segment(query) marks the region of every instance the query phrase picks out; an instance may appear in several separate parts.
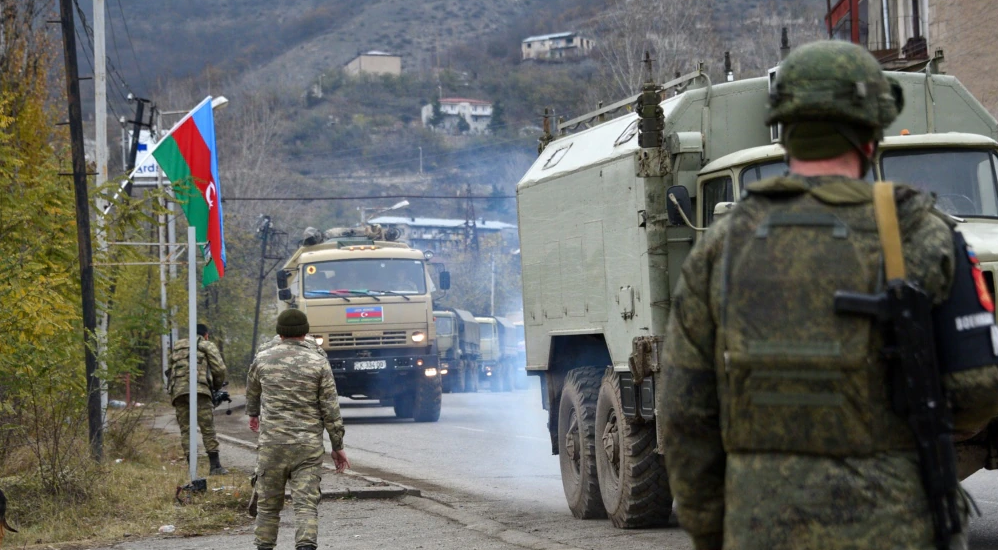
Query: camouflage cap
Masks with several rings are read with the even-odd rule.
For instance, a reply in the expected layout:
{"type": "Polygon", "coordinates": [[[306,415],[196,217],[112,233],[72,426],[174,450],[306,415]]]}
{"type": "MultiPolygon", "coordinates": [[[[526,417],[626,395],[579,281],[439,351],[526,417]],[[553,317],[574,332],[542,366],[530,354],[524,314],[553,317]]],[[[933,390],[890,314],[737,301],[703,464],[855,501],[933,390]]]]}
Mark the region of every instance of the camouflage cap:
{"type": "Polygon", "coordinates": [[[775,84],[770,95],[767,124],[780,123],[787,124],[806,121],[836,123],[873,129],[875,141],[882,138],[884,128],[896,119],[903,106],[902,90],[897,82],[887,78],[876,59],[862,47],[848,42],[825,40],[804,45],[791,52],[778,68],[775,84]]]}
{"type": "Polygon", "coordinates": [[[309,324],[308,319],[305,313],[297,309],[286,309],[278,316],[276,330],[278,335],[286,337],[300,337],[306,335],[309,330],[309,324]]]}

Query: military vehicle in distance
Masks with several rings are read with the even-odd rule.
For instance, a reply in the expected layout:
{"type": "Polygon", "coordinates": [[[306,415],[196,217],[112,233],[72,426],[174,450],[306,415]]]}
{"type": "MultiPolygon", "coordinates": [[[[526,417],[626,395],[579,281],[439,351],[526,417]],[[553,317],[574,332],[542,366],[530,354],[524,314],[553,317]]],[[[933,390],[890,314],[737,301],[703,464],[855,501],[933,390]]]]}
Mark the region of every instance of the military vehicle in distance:
{"type": "Polygon", "coordinates": [[[491,392],[512,391],[515,385],[513,368],[516,352],[515,330],[512,324],[503,317],[483,317],[476,317],[480,327],[481,345],[480,379],[488,379],[491,392]]]}
{"type": "MultiPolygon", "coordinates": [[[[661,451],[664,447],[660,413],[663,358],[670,348],[663,335],[680,269],[699,232],[738,198],[743,185],[785,171],[778,142],[779,128],[763,124],[771,76],[713,84],[701,69],[662,85],[647,82],[640,94],[557,126],[552,136],[547,119],[539,156],[517,186],[528,373],[541,376],[543,406],[548,412],[552,451],[559,456],[565,494],[572,513],[579,518],[609,517],[618,528],[665,524],[673,504],[661,451]],[[606,121],[613,112],[631,106],[635,111],[606,121]]],[[[976,248],[991,289],[998,266],[998,184],[996,180],[998,123],[954,77],[924,73],[890,73],[904,88],[906,104],[878,155],[876,175],[924,186],[940,194],[940,208],[948,208],[960,218],[959,228],[976,248]]],[[[961,476],[998,463],[987,442],[978,440],[960,449],[961,476]]]]}
{"type": "Polygon", "coordinates": [[[437,346],[440,359],[440,369],[444,392],[478,392],[479,370],[478,363],[481,355],[480,348],[480,334],[478,322],[470,312],[454,308],[444,308],[433,312],[435,320],[437,346]]]}
{"type": "MultiPolygon", "coordinates": [[[[434,286],[422,253],[397,240],[398,233],[375,225],[320,231],[308,228],[301,246],[277,273],[278,309],[297,308],[308,314],[311,334],[327,354],[339,395],[357,399],[376,399],[393,406],[397,418],[413,418],[418,422],[435,422],[439,419],[442,393],[431,296],[434,286]]],[[[449,274],[440,273],[441,288],[449,287],[449,274]]]]}

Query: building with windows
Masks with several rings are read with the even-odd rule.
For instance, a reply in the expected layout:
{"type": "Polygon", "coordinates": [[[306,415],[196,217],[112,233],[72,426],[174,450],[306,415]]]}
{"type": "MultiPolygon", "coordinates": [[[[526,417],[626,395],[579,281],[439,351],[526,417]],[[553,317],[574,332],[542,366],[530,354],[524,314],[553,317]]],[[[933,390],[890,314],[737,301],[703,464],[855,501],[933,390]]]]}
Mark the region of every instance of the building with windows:
{"type": "Polygon", "coordinates": [[[348,75],[355,76],[362,74],[385,75],[390,75],[397,76],[401,74],[401,56],[381,51],[372,50],[365,53],[360,54],[346,65],[344,70],[348,75]]]}
{"type": "Polygon", "coordinates": [[[939,53],[944,57],[939,70],[956,77],[978,98],[993,115],[998,115],[998,79],[993,78],[998,72],[998,56],[991,55],[993,48],[994,23],[998,18],[998,3],[991,0],[841,0],[832,3],[826,18],[830,36],[866,46],[888,70],[921,70],[939,53]]]}
{"type": "MultiPolygon", "coordinates": [[[[464,131],[468,133],[481,134],[486,132],[492,116],[493,107],[491,102],[482,100],[462,98],[441,98],[439,102],[442,121],[433,127],[449,132],[460,132],[462,118],[468,126],[464,131]]],[[[423,127],[433,126],[434,108],[432,103],[422,106],[421,116],[423,127]]]]}
{"type": "Polygon", "coordinates": [[[564,60],[588,56],[594,46],[593,41],[580,35],[576,32],[563,32],[552,34],[527,37],[521,43],[522,60],[564,60]]]}

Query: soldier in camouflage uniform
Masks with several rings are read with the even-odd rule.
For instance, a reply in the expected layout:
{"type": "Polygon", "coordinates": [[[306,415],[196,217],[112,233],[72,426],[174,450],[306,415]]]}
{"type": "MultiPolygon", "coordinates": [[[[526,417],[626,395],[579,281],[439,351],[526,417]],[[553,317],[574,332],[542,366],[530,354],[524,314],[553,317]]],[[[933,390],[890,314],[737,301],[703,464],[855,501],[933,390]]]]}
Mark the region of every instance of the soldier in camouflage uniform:
{"type": "Polygon", "coordinates": [[[322,440],[323,431],[328,432],[333,450],[331,454],[339,473],[350,466],[343,448],[344,428],[338,404],[335,384],[327,360],[319,356],[304,340],[309,328],[307,316],[299,310],[289,309],[278,315],[277,332],[282,338],[281,343],[257,354],[248,373],[246,396],[250,429],[259,432],[256,492],[259,496],[254,542],[260,550],[275,548],[286,485],[290,485],[296,524],[296,549],[301,550],[315,550],[317,543],[319,487],[324,450],[322,440]]]}
{"type": "MultiPolygon", "coordinates": [[[[248,515],[256,518],[257,512],[259,494],[255,489],[258,477],[257,471],[253,475],[250,479],[251,485],[254,489],[247,507],[248,515]]],[[[312,335],[306,335],[303,340],[304,344],[318,354],[323,360],[327,359],[326,353],[321,347],[312,335]]],[[[277,335],[261,344],[254,355],[254,359],[264,352],[276,346],[282,342],[282,336],[277,335]]]]}
{"type": "MultiPolygon", "coordinates": [[[[229,472],[220,464],[219,447],[214,426],[212,393],[220,389],[226,380],[226,367],[217,346],[210,341],[210,335],[207,325],[197,324],[197,366],[198,370],[197,393],[197,419],[210,465],[210,475],[225,475],[229,472]]],[[[190,461],[189,436],[189,340],[181,339],[174,344],[171,354],[171,365],[167,373],[168,389],[181,431],[181,442],[186,456],[190,461]]]]}
{"type": "MultiPolygon", "coordinates": [[[[884,286],[883,255],[874,218],[871,185],[864,181],[878,142],[903,105],[900,88],[887,80],[873,56],[861,48],[845,42],[818,42],[798,48],[780,65],[767,123],[783,123],[781,140],[789,156],[789,174],[749,185],[744,200],[710,228],[685,261],[667,329],[669,346],[664,385],[665,457],[679,520],[697,549],[935,549],[929,505],[920,477],[912,429],[892,407],[888,368],[881,353],[884,336],[869,317],[836,315],[832,301],[835,290],[871,293],[884,286]]],[[[947,217],[934,210],[932,196],[898,185],[894,194],[908,276],[934,297],[934,321],[942,376],[958,432],[979,432],[998,412],[998,359],[990,337],[994,334],[993,304],[986,290],[975,290],[973,256],[947,217]],[[967,315],[985,321],[966,330],[952,328],[967,315]]],[[[950,547],[965,545],[965,537],[957,536],[950,547]]]]}

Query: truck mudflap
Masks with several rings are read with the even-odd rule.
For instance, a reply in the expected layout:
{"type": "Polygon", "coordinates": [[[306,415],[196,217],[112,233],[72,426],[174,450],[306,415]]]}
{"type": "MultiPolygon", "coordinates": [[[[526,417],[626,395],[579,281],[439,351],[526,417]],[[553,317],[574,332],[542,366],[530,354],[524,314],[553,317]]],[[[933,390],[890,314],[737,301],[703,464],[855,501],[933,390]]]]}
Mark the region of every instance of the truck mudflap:
{"type": "Polygon", "coordinates": [[[640,418],[646,421],[653,421],[655,417],[655,404],[654,381],[652,377],[646,378],[636,385],[630,372],[617,372],[620,383],[621,399],[621,407],[625,418],[631,419],[640,418]]]}

